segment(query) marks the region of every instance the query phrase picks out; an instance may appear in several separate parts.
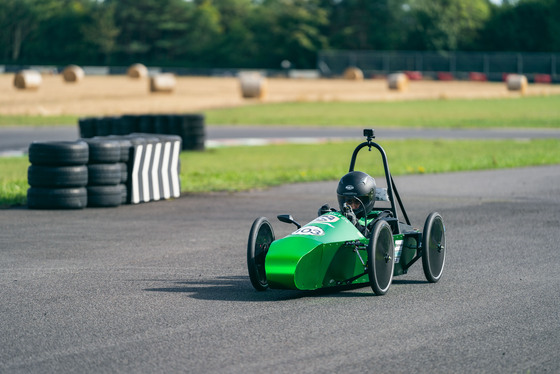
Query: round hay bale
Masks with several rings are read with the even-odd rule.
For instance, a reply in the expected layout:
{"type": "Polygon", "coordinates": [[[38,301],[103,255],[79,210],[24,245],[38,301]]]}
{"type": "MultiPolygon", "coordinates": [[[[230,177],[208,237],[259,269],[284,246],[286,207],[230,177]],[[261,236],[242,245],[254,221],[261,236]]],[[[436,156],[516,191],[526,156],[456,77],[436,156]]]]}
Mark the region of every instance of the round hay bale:
{"type": "Polygon", "coordinates": [[[37,90],[40,86],[42,82],[42,76],[38,71],[34,70],[22,70],[16,74],[14,78],[14,86],[19,89],[37,90]]]}
{"type": "Polygon", "coordinates": [[[128,68],[127,73],[128,77],[136,79],[139,79],[144,78],[148,76],[148,70],[146,66],[142,64],[138,63],[132,65],[128,68]]]}
{"type": "Polygon", "coordinates": [[[242,96],[244,98],[257,98],[262,99],[266,97],[268,84],[266,78],[257,72],[243,72],[239,74],[239,79],[242,96]]]}
{"type": "Polygon", "coordinates": [[[525,94],[527,90],[528,84],[528,82],[526,76],[517,74],[512,74],[508,75],[506,80],[507,88],[510,91],[519,91],[522,93],[520,94],[525,94]]]}
{"type": "Polygon", "coordinates": [[[345,70],[343,75],[344,79],[351,80],[362,80],[364,79],[364,75],[361,69],[360,69],[356,67],[350,67],[345,70]]]}
{"type": "Polygon", "coordinates": [[[392,74],[389,74],[387,78],[388,86],[389,89],[394,90],[400,91],[404,91],[407,89],[409,80],[406,74],[400,73],[396,73],[392,74]]]}
{"type": "Polygon", "coordinates": [[[161,74],[157,74],[150,78],[150,92],[163,92],[170,93],[174,91],[176,84],[176,80],[174,74],[170,73],[163,73],[161,74]]]}
{"type": "Polygon", "coordinates": [[[63,71],[63,77],[64,81],[69,82],[77,82],[81,81],[84,77],[85,75],[84,70],[80,67],[76,65],[68,65],[63,71]]]}

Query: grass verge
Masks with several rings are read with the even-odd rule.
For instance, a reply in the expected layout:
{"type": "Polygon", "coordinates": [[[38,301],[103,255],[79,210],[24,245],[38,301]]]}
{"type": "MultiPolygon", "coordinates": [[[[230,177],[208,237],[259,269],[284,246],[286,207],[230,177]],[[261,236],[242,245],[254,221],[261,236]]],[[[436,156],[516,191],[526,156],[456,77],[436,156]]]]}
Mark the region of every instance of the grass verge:
{"type": "Polygon", "coordinates": [[[485,128],[491,127],[500,128],[510,127],[519,128],[560,128],[560,95],[549,96],[497,99],[477,99],[429,100],[382,102],[309,102],[265,104],[209,110],[206,111],[206,123],[211,124],[278,125],[286,124],[299,125],[393,127],[485,128]]]}
{"type": "Polygon", "coordinates": [[[29,164],[27,157],[11,157],[9,158],[0,158],[0,207],[4,207],[18,205],[25,205],[27,200],[26,195],[29,186],[27,182],[27,171],[29,164]]]}
{"type": "MultiPolygon", "coordinates": [[[[257,189],[289,183],[316,181],[337,180],[347,171],[351,154],[357,142],[334,142],[320,145],[275,145],[264,147],[238,147],[211,149],[204,152],[182,152],[181,157],[181,178],[183,193],[197,193],[219,191],[235,191],[257,189]]],[[[553,164],[560,164],[560,139],[539,139],[526,141],[508,140],[490,140],[482,141],[460,140],[395,140],[378,142],[385,148],[393,175],[451,172],[459,171],[506,168],[553,164]]],[[[23,157],[0,158],[0,207],[6,207],[26,204],[28,158],[23,157]]],[[[371,159],[364,150],[358,159],[356,168],[377,175],[381,174],[381,168],[372,168],[379,160],[371,159]]]]}
{"type": "MultiPolygon", "coordinates": [[[[509,127],[560,128],[560,95],[496,99],[472,99],[428,100],[381,102],[301,102],[260,104],[229,108],[206,110],[206,123],[214,125],[226,124],[261,125],[280,125],[284,124],[295,125],[388,127],[484,128],[489,127],[502,128],[509,127]]],[[[58,116],[28,116],[0,115],[0,126],[13,125],[77,125],[79,117],[70,115],[58,116]]]]}
{"type": "MultiPolygon", "coordinates": [[[[213,191],[235,191],[269,187],[282,184],[314,181],[337,180],[347,172],[352,151],[356,147],[356,142],[342,142],[319,145],[284,145],[261,147],[242,147],[213,149],[202,153],[192,152],[184,152],[181,156],[182,167],[181,178],[183,192],[194,193],[213,191]]],[[[540,139],[527,141],[505,140],[472,141],[466,140],[411,140],[379,142],[386,151],[392,175],[452,172],[460,171],[507,168],[553,164],[560,164],[560,139],[540,139]]],[[[372,159],[362,151],[355,168],[376,175],[381,175],[383,169],[370,167],[381,160],[372,159]]]]}
{"type": "Polygon", "coordinates": [[[0,126],[38,126],[73,125],[77,125],[79,116],[71,115],[56,115],[52,116],[30,115],[0,115],[0,126]]]}
{"type": "MultiPolygon", "coordinates": [[[[341,177],[347,170],[351,154],[357,142],[341,142],[318,145],[276,145],[264,147],[239,147],[212,149],[204,152],[182,152],[181,157],[182,168],[181,173],[182,191],[188,193],[195,193],[219,191],[237,191],[264,188],[283,184],[314,181],[335,180],[341,177]]],[[[527,141],[505,140],[472,141],[464,140],[408,140],[379,142],[386,150],[393,175],[450,172],[554,164],[560,164],[560,139],[540,139],[527,141]]],[[[26,201],[28,160],[25,156],[24,157],[0,158],[0,206],[24,205],[26,201]]],[[[382,170],[371,166],[379,160],[371,159],[362,153],[355,168],[378,176],[382,170]]]]}

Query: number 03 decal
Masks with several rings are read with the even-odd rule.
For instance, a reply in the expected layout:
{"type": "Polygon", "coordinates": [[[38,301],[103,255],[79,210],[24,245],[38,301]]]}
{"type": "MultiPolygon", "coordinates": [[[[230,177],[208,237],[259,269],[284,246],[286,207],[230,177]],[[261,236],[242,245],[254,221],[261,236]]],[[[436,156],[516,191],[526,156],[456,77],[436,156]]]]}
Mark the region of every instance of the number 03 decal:
{"type": "Polygon", "coordinates": [[[292,235],[305,235],[316,236],[320,236],[325,234],[323,230],[323,229],[320,228],[315,226],[306,226],[299,229],[292,233],[292,235]]]}

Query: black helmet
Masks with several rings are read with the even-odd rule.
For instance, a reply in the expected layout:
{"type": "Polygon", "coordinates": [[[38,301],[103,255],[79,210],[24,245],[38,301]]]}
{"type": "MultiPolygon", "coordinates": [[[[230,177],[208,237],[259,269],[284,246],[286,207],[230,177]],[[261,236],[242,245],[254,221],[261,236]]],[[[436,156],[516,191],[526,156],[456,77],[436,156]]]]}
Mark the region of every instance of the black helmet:
{"type": "Polygon", "coordinates": [[[373,208],[375,201],[375,194],[376,184],[375,179],[363,172],[357,171],[352,171],[341,178],[337,188],[337,195],[340,208],[342,211],[344,203],[357,199],[361,202],[358,208],[354,209],[354,212],[358,218],[366,216],[373,208]]]}

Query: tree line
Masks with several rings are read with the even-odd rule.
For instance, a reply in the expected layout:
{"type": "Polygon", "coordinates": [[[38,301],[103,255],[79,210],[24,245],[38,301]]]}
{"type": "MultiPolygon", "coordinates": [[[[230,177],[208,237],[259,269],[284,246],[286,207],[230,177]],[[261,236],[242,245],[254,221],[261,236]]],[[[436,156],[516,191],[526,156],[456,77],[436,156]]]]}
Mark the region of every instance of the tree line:
{"type": "Polygon", "coordinates": [[[26,64],[53,65],[73,64],[123,66],[137,62],[152,66],[235,68],[279,68],[282,61],[287,60],[296,68],[315,68],[318,51],[327,50],[509,51],[528,52],[560,52],[560,0],[502,0],[501,4],[486,0],[172,0],[0,0],[0,63],[20,65],[26,64]]]}

